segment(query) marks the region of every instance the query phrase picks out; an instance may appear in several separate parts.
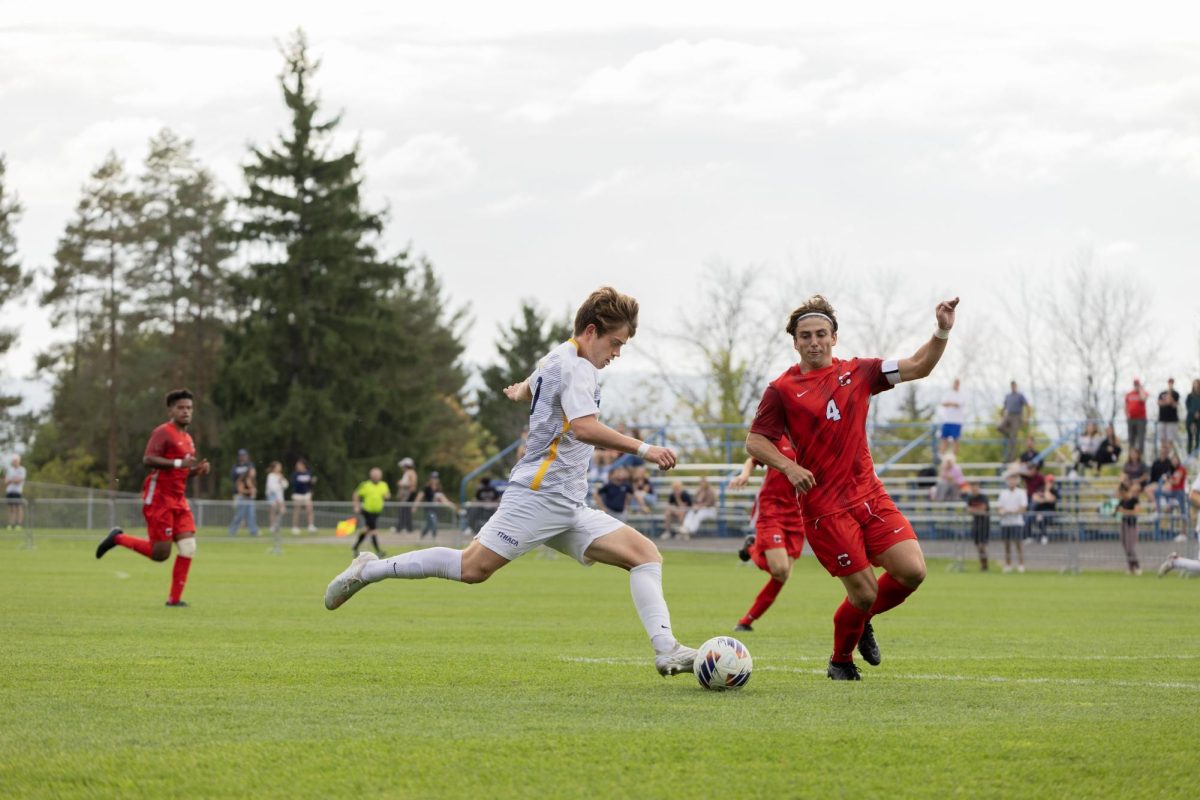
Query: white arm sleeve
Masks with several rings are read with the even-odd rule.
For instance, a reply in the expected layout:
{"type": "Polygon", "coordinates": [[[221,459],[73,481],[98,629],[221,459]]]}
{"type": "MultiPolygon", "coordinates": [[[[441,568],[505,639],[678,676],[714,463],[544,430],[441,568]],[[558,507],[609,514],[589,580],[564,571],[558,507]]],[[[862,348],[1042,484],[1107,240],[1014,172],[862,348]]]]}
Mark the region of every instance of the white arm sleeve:
{"type": "Polygon", "coordinates": [[[881,370],[891,385],[898,385],[902,380],[899,367],[898,359],[889,359],[883,361],[881,365],[881,370]]]}
{"type": "Polygon", "coordinates": [[[587,416],[598,414],[599,409],[595,401],[596,380],[594,367],[581,358],[574,362],[564,366],[560,399],[563,411],[568,421],[587,416]]]}

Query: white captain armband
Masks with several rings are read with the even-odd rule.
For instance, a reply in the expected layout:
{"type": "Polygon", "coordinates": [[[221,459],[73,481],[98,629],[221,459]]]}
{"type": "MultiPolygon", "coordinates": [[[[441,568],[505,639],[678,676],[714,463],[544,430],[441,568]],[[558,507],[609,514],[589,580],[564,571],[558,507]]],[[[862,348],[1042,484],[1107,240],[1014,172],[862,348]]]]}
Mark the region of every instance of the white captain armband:
{"type": "Polygon", "coordinates": [[[182,459],[176,458],[173,462],[173,466],[176,468],[181,468],[182,466],[182,459]]]}
{"type": "Polygon", "coordinates": [[[882,362],[881,366],[881,370],[891,385],[898,385],[902,380],[900,372],[898,359],[890,359],[882,362]]]}

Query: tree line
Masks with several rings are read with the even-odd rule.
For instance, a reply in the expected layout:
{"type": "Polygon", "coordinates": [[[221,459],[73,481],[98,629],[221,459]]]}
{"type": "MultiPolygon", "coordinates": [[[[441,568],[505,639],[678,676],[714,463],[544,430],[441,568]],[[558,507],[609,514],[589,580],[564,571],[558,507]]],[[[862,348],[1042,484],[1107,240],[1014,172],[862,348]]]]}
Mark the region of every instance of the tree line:
{"type": "MultiPolygon", "coordinates": [[[[495,391],[530,374],[536,358],[570,333],[563,321],[551,322],[533,302],[526,303],[511,328],[501,331],[496,363],[482,373],[487,392],[470,398],[463,356],[468,310],[452,305],[431,262],[408,251],[385,253],[380,244],[387,216],[363,200],[364,165],[356,146],[340,151],[332,143],[340,118],[323,112],[314,85],[318,66],[301,31],[283,46],[284,69],[278,80],[291,125],[268,144],[249,147],[242,193],[229,197],[195,155],[194,143],[166,129],[151,138],[144,161],[134,169],[110,152],[88,177],[35,297],[62,340],[37,356],[37,370],[52,381],[52,402],[39,414],[15,414],[20,396],[0,396],[0,446],[23,444],[32,478],[51,482],[135,491],[144,472],[140,457],[150,428],[164,418],[166,389],[187,385],[199,398],[193,437],[214,463],[229,465],[242,447],[259,461],[307,459],[319,473],[318,497],[344,497],[371,465],[393,466],[404,455],[454,481],[520,434],[524,409],[496,399],[495,391]]],[[[23,210],[0,157],[0,307],[30,293],[35,271],[19,262],[15,228],[23,210]]],[[[219,469],[198,484],[197,493],[211,496],[229,491],[228,471],[219,469]]],[[[11,347],[17,332],[0,329],[0,357],[11,347]]]]}

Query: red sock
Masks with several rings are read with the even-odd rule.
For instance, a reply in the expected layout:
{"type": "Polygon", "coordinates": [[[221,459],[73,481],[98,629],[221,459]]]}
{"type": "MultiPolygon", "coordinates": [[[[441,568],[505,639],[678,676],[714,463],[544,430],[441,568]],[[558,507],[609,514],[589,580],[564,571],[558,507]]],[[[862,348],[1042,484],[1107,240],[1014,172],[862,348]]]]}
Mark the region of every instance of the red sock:
{"type": "Polygon", "coordinates": [[[916,589],[905,586],[886,572],[878,580],[878,591],[876,599],[870,610],[870,615],[876,615],[891,609],[904,602],[916,589]]]}
{"type": "Polygon", "coordinates": [[[833,618],[834,624],[834,651],[831,659],[836,662],[848,662],[853,661],[853,654],[861,638],[865,625],[871,616],[870,612],[861,610],[852,605],[847,597],[836,611],[833,618]]]}
{"type": "Polygon", "coordinates": [[[148,558],[151,557],[153,547],[152,542],[147,539],[143,539],[122,533],[115,536],[115,542],[119,545],[132,550],[148,558]]]}
{"type": "Polygon", "coordinates": [[[187,578],[192,559],[177,554],[173,567],[171,590],[170,589],[169,601],[173,603],[178,603],[181,597],[187,578]]]}
{"type": "Polygon", "coordinates": [[[772,606],[784,584],[772,577],[762,589],[747,614],[740,620],[738,624],[748,625],[760,617],[772,606]]]}

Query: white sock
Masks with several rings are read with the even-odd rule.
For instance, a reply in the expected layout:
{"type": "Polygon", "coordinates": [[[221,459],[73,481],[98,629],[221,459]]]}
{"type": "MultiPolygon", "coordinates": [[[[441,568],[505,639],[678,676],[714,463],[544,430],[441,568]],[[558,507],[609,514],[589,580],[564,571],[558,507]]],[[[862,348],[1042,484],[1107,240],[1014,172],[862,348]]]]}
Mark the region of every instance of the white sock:
{"type": "Polygon", "coordinates": [[[1200,561],[1181,557],[1177,557],[1173,559],[1173,568],[1192,573],[1200,573],[1200,561]]]}
{"type": "Polygon", "coordinates": [[[375,582],[385,578],[418,579],[433,577],[456,581],[461,581],[462,551],[444,547],[435,547],[408,552],[391,558],[368,562],[363,569],[362,576],[366,581],[375,582]]]}
{"type": "Polygon", "coordinates": [[[660,563],[652,562],[635,567],[630,570],[630,582],[632,598],[643,625],[657,654],[662,655],[673,650],[677,642],[672,632],[669,613],[662,589],[662,568],[660,563]]]}

